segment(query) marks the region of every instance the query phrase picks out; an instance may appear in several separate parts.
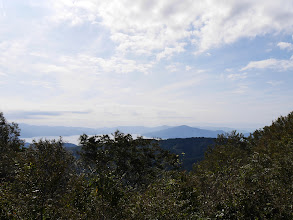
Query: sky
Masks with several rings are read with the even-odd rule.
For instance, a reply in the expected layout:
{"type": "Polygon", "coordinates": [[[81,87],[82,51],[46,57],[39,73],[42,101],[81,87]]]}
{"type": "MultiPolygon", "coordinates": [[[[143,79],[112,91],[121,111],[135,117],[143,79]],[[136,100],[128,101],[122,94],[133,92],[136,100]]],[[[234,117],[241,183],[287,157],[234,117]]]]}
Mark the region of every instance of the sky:
{"type": "Polygon", "coordinates": [[[38,125],[54,125],[86,127],[106,127],[127,125],[156,126],[162,125],[223,126],[242,128],[259,128],[269,124],[281,115],[285,116],[293,110],[293,0],[205,0],[110,0],[0,0],[0,110],[9,121],[38,125]]]}

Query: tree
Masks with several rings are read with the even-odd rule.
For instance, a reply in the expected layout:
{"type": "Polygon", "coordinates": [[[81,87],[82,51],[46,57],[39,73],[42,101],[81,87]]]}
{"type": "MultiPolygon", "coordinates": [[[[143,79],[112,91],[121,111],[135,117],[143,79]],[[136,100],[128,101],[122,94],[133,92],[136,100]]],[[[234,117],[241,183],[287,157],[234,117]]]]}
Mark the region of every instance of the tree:
{"type": "Polygon", "coordinates": [[[17,153],[21,151],[24,145],[24,141],[19,139],[20,133],[20,129],[19,129],[17,124],[13,123],[8,123],[5,118],[2,112],[0,112],[0,183],[4,181],[12,181],[14,174],[14,165],[16,162],[17,153]]]}
{"type": "Polygon", "coordinates": [[[18,166],[15,178],[16,180],[12,187],[12,191],[15,196],[14,204],[12,209],[15,214],[27,219],[36,219],[59,218],[72,201],[64,200],[72,191],[72,185],[77,178],[75,166],[75,159],[70,153],[65,150],[61,139],[57,141],[41,140],[39,142],[35,142],[26,150],[22,154],[21,162],[20,160],[18,166]]]}
{"type": "Polygon", "coordinates": [[[178,156],[160,148],[155,140],[148,140],[141,137],[134,140],[130,134],[126,135],[117,131],[113,135],[113,139],[109,135],[95,136],[89,137],[85,134],[80,137],[81,151],[80,155],[85,164],[88,164],[93,173],[101,174],[102,173],[112,174],[121,179],[124,185],[130,186],[135,188],[140,187],[145,187],[155,179],[159,177],[165,170],[172,169],[179,169],[180,163],[178,156]]]}
{"type": "Polygon", "coordinates": [[[293,215],[292,203],[293,203],[292,189],[293,175],[293,112],[287,116],[278,118],[272,125],[256,131],[247,138],[235,132],[225,136],[219,136],[216,142],[216,146],[208,152],[204,160],[194,167],[194,177],[197,181],[201,192],[199,198],[202,202],[201,207],[202,216],[209,218],[238,219],[292,219],[293,215]]]}
{"type": "Polygon", "coordinates": [[[176,169],[180,166],[178,156],[160,148],[155,140],[148,140],[141,138],[133,139],[130,133],[126,135],[117,131],[110,137],[109,135],[95,136],[90,137],[84,134],[80,138],[81,150],[80,154],[82,160],[86,166],[89,183],[92,189],[91,196],[97,205],[94,210],[107,219],[128,219],[125,215],[125,204],[129,203],[133,192],[141,192],[147,188],[147,186],[163,176],[164,172],[169,169],[176,169]]]}
{"type": "Polygon", "coordinates": [[[9,208],[11,204],[11,199],[10,199],[13,195],[10,190],[15,179],[16,168],[15,164],[18,164],[19,158],[19,154],[22,150],[24,143],[23,141],[19,139],[20,131],[17,124],[13,123],[8,123],[4,116],[2,112],[0,112],[0,219],[8,219],[11,213],[9,208]]]}
{"type": "Polygon", "coordinates": [[[125,208],[129,219],[176,219],[200,219],[198,215],[199,202],[198,197],[198,191],[193,180],[194,180],[190,174],[184,171],[169,171],[164,174],[162,178],[158,179],[148,187],[145,191],[141,192],[134,192],[131,198],[130,202],[126,203],[126,207],[125,208]]]}

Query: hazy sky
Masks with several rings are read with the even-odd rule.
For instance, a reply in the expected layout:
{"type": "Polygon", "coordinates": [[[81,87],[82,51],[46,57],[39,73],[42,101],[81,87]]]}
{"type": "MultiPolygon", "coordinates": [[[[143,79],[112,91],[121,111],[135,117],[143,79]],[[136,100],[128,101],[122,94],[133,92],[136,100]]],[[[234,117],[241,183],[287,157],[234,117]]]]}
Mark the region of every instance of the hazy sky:
{"type": "Polygon", "coordinates": [[[280,115],[287,115],[293,108],[293,0],[172,0],[6,0],[0,0],[0,110],[9,121],[32,124],[97,127],[123,125],[143,125],[147,126],[164,125],[210,125],[240,127],[257,127],[269,124],[280,115]]]}

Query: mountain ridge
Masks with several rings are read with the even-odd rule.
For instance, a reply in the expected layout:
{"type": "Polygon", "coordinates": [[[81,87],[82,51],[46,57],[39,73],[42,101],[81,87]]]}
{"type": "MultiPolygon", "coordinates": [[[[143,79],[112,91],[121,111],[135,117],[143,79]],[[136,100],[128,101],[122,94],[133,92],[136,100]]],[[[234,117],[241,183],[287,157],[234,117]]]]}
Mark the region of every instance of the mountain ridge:
{"type": "Polygon", "coordinates": [[[57,126],[35,125],[31,125],[23,123],[19,123],[19,127],[21,131],[21,138],[28,138],[46,136],[68,136],[86,134],[90,135],[107,134],[113,133],[118,130],[124,133],[140,134],[144,133],[153,132],[172,127],[166,125],[154,127],[136,126],[127,126],[105,127],[97,128],[77,127],[57,126]]]}
{"type": "Polygon", "coordinates": [[[185,125],[180,125],[182,126],[178,126],[170,128],[165,129],[160,131],[154,132],[144,133],[143,136],[158,138],[168,139],[171,138],[185,138],[200,137],[215,138],[220,134],[222,134],[226,132],[222,130],[217,130],[215,131],[197,128],[192,127],[185,125]]]}
{"type": "MultiPolygon", "coordinates": [[[[21,123],[20,122],[19,127],[21,131],[21,138],[45,137],[48,136],[69,136],[86,134],[91,135],[109,134],[113,133],[118,130],[124,133],[136,134],[141,135],[147,137],[154,137],[167,139],[168,138],[178,138],[201,137],[217,137],[218,134],[225,133],[228,131],[226,130],[220,130],[204,129],[185,125],[175,126],[168,126],[166,125],[154,127],[136,126],[127,126],[105,127],[97,128],[77,127],[55,126],[48,126],[32,125],[21,123]]],[[[249,132],[244,135],[248,136],[249,132]]],[[[231,127],[231,131],[233,130],[231,127]]]]}

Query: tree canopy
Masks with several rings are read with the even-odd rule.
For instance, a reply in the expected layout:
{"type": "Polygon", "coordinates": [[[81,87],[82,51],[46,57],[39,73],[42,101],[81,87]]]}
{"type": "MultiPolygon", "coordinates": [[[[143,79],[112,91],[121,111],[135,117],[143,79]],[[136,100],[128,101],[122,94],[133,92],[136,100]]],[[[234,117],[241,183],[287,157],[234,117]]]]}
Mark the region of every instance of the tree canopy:
{"type": "Polygon", "coordinates": [[[124,185],[135,187],[145,187],[160,176],[164,171],[172,169],[178,169],[180,166],[178,155],[173,154],[159,147],[158,143],[153,140],[149,140],[139,137],[134,140],[130,134],[124,134],[116,130],[112,138],[108,135],[95,136],[89,137],[85,134],[80,137],[81,150],[80,154],[83,162],[88,165],[92,172],[96,174],[106,173],[110,173],[120,179],[124,185]]]}
{"type": "MultiPolygon", "coordinates": [[[[280,117],[270,125],[256,131],[247,138],[235,131],[228,134],[218,136],[213,146],[206,151],[204,159],[194,165],[191,172],[178,169],[181,163],[178,155],[169,152],[160,148],[157,141],[140,138],[134,139],[131,135],[117,132],[112,135],[89,136],[85,134],[80,136],[80,157],[75,157],[64,148],[62,140],[42,140],[33,142],[28,148],[23,148],[23,142],[19,137],[20,131],[16,123],[8,123],[1,112],[0,117],[0,219],[7,219],[221,219],[293,219],[293,112],[284,117],[280,117]]],[[[169,141],[169,148],[175,148],[169,141]]],[[[191,150],[187,148],[186,153],[191,150]]]]}

